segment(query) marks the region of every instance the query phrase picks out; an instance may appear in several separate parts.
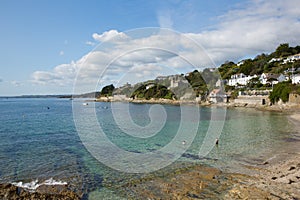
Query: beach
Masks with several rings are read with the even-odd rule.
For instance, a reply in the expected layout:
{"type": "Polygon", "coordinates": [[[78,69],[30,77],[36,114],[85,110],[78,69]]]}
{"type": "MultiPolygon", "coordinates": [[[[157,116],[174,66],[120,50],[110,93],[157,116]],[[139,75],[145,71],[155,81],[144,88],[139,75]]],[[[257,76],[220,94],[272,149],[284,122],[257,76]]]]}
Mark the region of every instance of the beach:
{"type": "MultiPolygon", "coordinates": [[[[208,199],[285,199],[300,199],[300,132],[297,132],[297,139],[293,139],[290,146],[281,150],[275,155],[271,157],[259,164],[246,166],[248,173],[231,173],[223,172],[215,168],[201,165],[197,165],[184,170],[178,174],[172,174],[165,177],[158,177],[147,180],[141,180],[140,184],[124,185],[126,191],[131,191],[132,199],[208,199]]],[[[290,121],[294,124],[296,130],[300,130],[300,112],[295,112],[287,116],[290,121]]]]}

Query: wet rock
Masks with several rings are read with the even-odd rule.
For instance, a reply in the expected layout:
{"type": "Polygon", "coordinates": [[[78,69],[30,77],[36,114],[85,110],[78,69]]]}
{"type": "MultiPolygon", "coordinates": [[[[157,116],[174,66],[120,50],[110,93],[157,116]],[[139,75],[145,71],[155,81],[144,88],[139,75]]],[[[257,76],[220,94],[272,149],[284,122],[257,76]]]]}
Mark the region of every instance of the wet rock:
{"type": "Polygon", "coordinates": [[[0,184],[0,199],[5,200],[77,200],[81,199],[79,195],[67,189],[67,187],[63,186],[42,186],[37,189],[37,191],[33,192],[28,191],[24,189],[13,185],[8,183],[9,184],[0,184]]]}

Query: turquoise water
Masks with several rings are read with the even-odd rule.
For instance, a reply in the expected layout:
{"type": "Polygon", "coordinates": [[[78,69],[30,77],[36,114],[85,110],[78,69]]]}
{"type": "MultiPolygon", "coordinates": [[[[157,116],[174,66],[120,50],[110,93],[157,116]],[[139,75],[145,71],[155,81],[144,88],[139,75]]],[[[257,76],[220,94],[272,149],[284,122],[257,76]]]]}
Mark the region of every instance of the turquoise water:
{"type": "MultiPolygon", "coordinates": [[[[180,106],[164,105],[163,107],[166,121],[156,134],[147,138],[141,138],[129,136],[123,132],[134,131],[132,127],[125,124],[125,129],[121,129],[116,122],[112,113],[112,104],[99,102],[83,106],[83,100],[53,99],[26,99],[2,98],[0,102],[0,162],[0,182],[21,182],[26,183],[36,180],[40,183],[51,178],[57,182],[66,182],[74,190],[84,192],[86,198],[92,198],[117,195],[115,191],[111,190],[109,184],[121,184],[127,180],[140,175],[128,174],[111,169],[100,162],[90,154],[82,143],[80,136],[77,132],[72,111],[72,103],[80,107],[84,113],[95,113],[98,122],[109,140],[120,148],[132,153],[139,154],[156,151],[167,145],[175,138],[181,122],[182,111],[180,106]]],[[[200,121],[193,115],[186,115],[183,132],[189,138],[188,133],[193,132],[192,127],[197,126],[196,134],[193,140],[186,139],[189,147],[177,162],[196,162],[209,164],[225,170],[239,170],[241,164],[255,164],[260,163],[279,148],[289,143],[285,139],[294,134],[293,126],[284,115],[273,113],[256,111],[247,109],[230,109],[216,108],[216,114],[212,116],[212,108],[200,108],[185,106],[185,112],[192,113],[199,112],[200,121]],[[199,158],[199,152],[211,122],[211,120],[222,123],[224,112],[226,116],[222,133],[219,137],[219,145],[214,147],[209,154],[199,158]]],[[[141,127],[146,126],[150,123],[149,110],[153,105],[147,104],[137,104],[115,103],[119,109],[129,108],[133,122],[141,127]]],[[[161,125],[161,117],[154,112],[152,122],[161,125]]],[[[84,114],[81,118],[90,121],[84,114]]],[[[185,148],[176,143],[177,148],[185,148]]],[[[108,156],[112,156],[107,149],[102,149],[108,152],[108,156]]],[[[98,127],[88,127],[92,130],[98,127]]]]}

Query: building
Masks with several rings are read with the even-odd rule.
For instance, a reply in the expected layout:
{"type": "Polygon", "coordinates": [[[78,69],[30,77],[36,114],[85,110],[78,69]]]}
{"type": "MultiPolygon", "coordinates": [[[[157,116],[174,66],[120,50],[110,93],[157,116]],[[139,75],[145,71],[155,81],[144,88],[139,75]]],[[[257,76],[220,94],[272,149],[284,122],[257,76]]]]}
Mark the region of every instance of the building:
{"type": "Polygon", "coordinates": [[[188,82],[183,76],[179,75],[173,75],[175,76],[171,76],[169,77],[170,83],[170,85],[168,89],[170,89],[178,87],[185,87],[189,84],[188,82]]]}
{"type": "Polygon", "coordinates": [[[221,103],[219,102],[227,103],[229,98],[229,97],[225,92],[220,89],[215,89],[211,91],[208,96],[208,101],[211,103],[221,103]]]}
{"type": "Polygon", "coordinates": [[[300,74],[296,74],[292,76],[291,77],[292,83],[295,84],[300,84],[300,74]]]}
{"type": "Polygon", "coordinates": [[[252,76],[248,76],[242,73],[238,73],[240,74],[235,74],[230,77],[232,78],[228,80],[228,85],[231,86],[246,85],[247,85],[247,84],[252,78],[256,78],[258,76],[256,75],[252,76]]]}
{"type": "Polygon", "coordinates": [[[282,58],[273,58],[268,62],[270,63],[274,62],[278,62],[282,60],[282,58]]]}
{"type": "Polygon", "coordinates": [[[300,60],[300,53],[298,54],[297,54],[290,56],[283,60],[284,65],[285,64],[291,62],[295,62],[296,60],[300,60]]]}
{"type": "Polygon", "coordinates": [[[154,84],[150,84],[146,86],[146,90],[147,90],[155,86],[154,84]]]}
{"type": "Polygon", "coordinates": [[[238,61],[237,66],[239,66],[243,65],[245,61],[243,60],[239,62],[238,61]]]}
{"type": "Polygon", "coordinates": [[[259,80],[263,85],[268,84],[273,84],[273,85],[278,83],[281,82],[289,80],[289,77],[282,74],[276,74],[264,73],[260,76],[259,80]]]}

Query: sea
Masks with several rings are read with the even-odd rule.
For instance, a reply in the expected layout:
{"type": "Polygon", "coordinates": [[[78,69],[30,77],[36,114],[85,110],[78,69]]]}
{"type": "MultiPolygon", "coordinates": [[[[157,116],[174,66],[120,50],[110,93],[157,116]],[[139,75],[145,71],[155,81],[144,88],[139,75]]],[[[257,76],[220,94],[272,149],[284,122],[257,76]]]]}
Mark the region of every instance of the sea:
{"type": "Polygon", "coordinates": [[[286,146],[298,136],[294,126],[288,119],[286,115],[279,113],[262,111],[246,108],[201,107],[188,105],[174,105],[142,104],[115,102],[94,102],[83,99],[33,98],[0,98],[0,183],[12,183],[16,185],[33,191],[41,185],[66,185],[76,192],[83,193],[85,199],[122,199],[122,195],[117,189],[131,180],[140,178],[150,173],[159,173],[163,170],[171,170],[190,163],[203,164],[218,168],[225,171],[236,172],[244,172],[244,165],[258,165],[273,157],[278,151],[286,146]]]}

